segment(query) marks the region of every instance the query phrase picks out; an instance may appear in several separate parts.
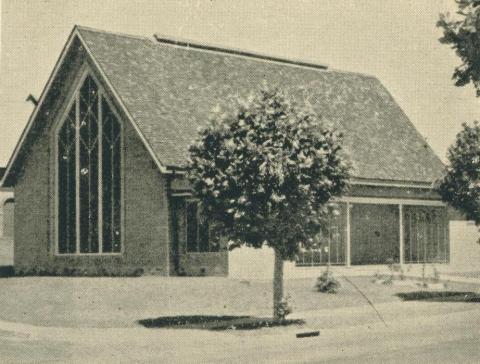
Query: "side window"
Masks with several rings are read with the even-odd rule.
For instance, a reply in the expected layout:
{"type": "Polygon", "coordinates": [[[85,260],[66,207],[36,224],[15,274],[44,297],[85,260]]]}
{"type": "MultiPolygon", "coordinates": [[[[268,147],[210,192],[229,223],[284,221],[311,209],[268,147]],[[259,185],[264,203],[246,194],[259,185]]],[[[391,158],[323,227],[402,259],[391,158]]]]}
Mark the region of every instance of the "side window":
{"type": "Polygon", "coordinates": [[[201,212],[197,201],[186,201],[186,228],[187,248],[187,252],[200,253],[215,252],[219,250],[219,244],[215,242],[211,241],[210,231],[208,222],[201,216],[201,212]]]}

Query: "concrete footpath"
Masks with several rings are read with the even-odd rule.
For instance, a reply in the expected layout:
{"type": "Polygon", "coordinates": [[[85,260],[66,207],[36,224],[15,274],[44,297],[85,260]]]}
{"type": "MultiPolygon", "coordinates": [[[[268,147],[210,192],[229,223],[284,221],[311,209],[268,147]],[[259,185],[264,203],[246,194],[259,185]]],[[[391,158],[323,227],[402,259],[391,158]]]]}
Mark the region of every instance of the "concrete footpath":
{"type": "Polygon", "coordinates": [[[379,362],[417,363],[419,356],[428,362],[463,363],[476,363],[480,361],[478,346],[480,342],[480,305],[458,303],[406,302],[397,302],[375,305],[385,320],[385,324],[366,306],[299,312],[293,316],[305,318],[308,324],[304,328],[294,327],[267,329],[251,331],[228,331],[218,332],[198,330],[129,328],[81,328],[44,327],[0,321],[0,355],[3,363],[59,362],[64,363],[156,363],[160,362],[179,363],[223,363],[248,363],[349,362],[379,362]],[[320,337],[297,339],[294,334],[308,330],[320,330],[320,337]],[[329,317],[338,317],[339,321],[327,329],[329,317]]]}

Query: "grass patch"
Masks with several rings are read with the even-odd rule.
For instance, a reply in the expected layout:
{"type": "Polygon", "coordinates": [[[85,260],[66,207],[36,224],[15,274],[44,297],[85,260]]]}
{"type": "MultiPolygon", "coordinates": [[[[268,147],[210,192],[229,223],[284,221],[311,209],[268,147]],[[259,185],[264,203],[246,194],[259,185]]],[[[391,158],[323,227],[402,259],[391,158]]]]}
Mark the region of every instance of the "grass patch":
{"type": "Polygon", "coordinates": [[[399,293],[396,295],[405,301],[419,301],[442,302],[480,302],[480,294],[472,292],[452,291],[414,291],[416,292],[399,293]]]}
{"type": "Polygon", "coordinates": [[[251,330],[269,327],[296,325],[303,325],[305,322],[299,319],[293,320],[275,320],[271,318],[262,318],[250,316],[226,316],[204,315],[194,315],[190,316],[169,316],[140,320],[137,322],[147,328],[166,328],[189,329],[200,329],[217,331],[230,330],[251,330]]]}

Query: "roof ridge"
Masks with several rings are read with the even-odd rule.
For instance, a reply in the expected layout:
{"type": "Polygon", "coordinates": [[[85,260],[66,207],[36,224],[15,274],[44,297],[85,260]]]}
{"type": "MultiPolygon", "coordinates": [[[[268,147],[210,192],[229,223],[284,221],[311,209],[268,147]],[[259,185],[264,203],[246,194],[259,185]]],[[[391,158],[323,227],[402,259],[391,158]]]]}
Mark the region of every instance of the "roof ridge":
{"type": "Polygon", "coordinates": [[[221,45],[193,40],[185,38],[162,35],[157,33],[153,35],[157,43],[165,44],[182,48],[198,50],[223,54],[245,57],[247,58],[274,62],[324,70],[328,70],[328,65],[312,61],[294,58],[278,56],[232,47],[228,47],[221,45]]]}
{"type": "Polygon", "coordinates": [[[106,34],[119,36],[137,39],[146,40],[152,42],[152,40],[150,37],[138,35],[134,35],[120,32],[108,31],[101,29],[86,26],[75,24],[74,28],[80,30],[84,30],[93,32],[106,34]]]}
{"type": "Polygon", "coordinates": [[[327,64],[316,62],[312,60],[304,60],[300,58],[280,56],[269,54],[216,44],[198,41],[186,38],[172,36],[155,33],[152,38],[147,36],[135,35],[119,32],[105,30],[76,24],[74,27],[79,30],[83,30],[112,35],[148,41],[155,45],[164,44],[183,48],[222,54],[244,57],[250,59],[264,61],[268,61],[309,68],[314,69],[319,69],[325,71],[362,76],[378,80],[378,77],[370,74],[334,68],[330,68],[327,64]]]}
{"type": "Polygon", "coordinates": [[[328,71],[338,73],[356,75],[361,76],[369,78],[374,79],[381,83],[381,82],[378,77],[372,74],[362,72],[347,70],[340,69],[334,68],[329,68],[328,71]]]}

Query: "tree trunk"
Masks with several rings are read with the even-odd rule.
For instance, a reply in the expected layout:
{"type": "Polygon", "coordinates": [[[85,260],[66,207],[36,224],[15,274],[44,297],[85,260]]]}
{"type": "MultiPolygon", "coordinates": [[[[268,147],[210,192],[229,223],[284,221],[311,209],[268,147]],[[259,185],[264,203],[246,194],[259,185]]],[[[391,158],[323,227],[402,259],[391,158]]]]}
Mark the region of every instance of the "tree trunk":
{"type": "Polygon", "coordinates": [[[274,249],[275,255],[274,266],[273,289],[273,319],[278,320],[281,318],[278,311],[279,306],[283,297],[283,268],[284,262],[280,252],[278,249],[274,249]]]}

